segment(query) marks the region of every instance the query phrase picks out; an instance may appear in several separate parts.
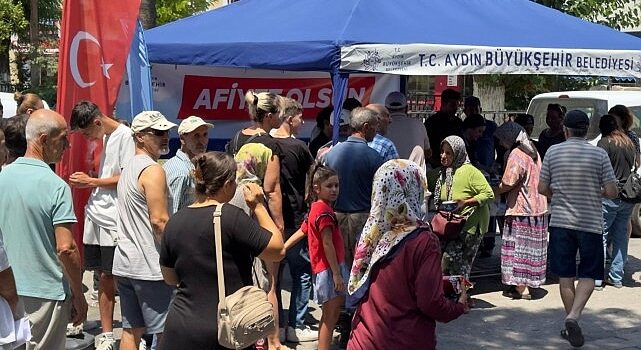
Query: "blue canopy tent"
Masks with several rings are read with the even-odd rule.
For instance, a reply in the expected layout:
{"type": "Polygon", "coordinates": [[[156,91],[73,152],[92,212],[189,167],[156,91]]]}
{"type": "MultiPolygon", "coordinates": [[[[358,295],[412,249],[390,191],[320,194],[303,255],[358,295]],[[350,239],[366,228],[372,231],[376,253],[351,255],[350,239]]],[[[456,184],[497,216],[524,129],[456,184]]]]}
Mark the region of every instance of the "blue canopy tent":
{"type": "MultiPolygon", "coordinates": [[[[150,62],[155,63],[301,71],[325,71],[330,73],[334,90],[333,106],[341,106],[344,99],[349,73],[360,71],[400,74],[460,74],[519,73],[626,76],[641,77],[641,39],[570,16],[527,0],[406,0],[397,2],[386,0],[242,0],[233,4],[174,22],[146,31],[150,62]]],[[[338,131],[337,127],[333,133],[336,140],[338,131]]]]}

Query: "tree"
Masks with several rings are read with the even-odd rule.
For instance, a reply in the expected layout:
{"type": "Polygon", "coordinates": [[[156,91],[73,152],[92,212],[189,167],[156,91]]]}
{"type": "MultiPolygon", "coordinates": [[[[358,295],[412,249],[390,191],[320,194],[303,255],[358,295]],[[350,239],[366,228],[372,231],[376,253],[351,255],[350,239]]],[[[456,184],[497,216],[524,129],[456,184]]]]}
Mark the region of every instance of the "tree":
{"type": "Polygon", "coordinates": [[[141,2],[139,15],[142,25],[144,29],[148,29],[152,28],[156,26],[157,8],[157,0],[142,0],[141,2]]]}
{"type": "Polygon", "coordinates": [[[208,9],[215,1],[207,0],[156,0],[157,16],[156,14],[157,23],[160,25],[193,15],[208,9]]]}
{"type": "Polygon", "coordinates": [[[10,39],[13,34],[27,27],[28,22],[25,17],[23,9],[19,2],[12,0],[0,0],[0,76],[9,75],[10,67],[9,57],[10,39]]]}
{"type": "Polygon", "coordinates": [[[638,1],[624,0],[532,0],[538,3],[564,12],[574,16],[582,18],[589,21],[603,24],[611,27],[617,29],[637,27],[641,24],[641,5],[638,1]]]}
{"type": "Polygon", "coordinates": [[[15,33],[16,29],[21,30],[25,28],[28,23],[26,20],[21,4],[13,0],[0,0],[0,41],[10,39],[11,35],[15,33]]]}

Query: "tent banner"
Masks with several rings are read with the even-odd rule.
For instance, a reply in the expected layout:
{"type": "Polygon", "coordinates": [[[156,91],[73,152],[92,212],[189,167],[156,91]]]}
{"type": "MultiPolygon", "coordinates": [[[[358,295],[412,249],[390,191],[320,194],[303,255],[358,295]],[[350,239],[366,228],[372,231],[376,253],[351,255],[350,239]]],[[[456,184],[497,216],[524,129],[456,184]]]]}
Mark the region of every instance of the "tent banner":
{"type": "MultiPolygon", "coordinates": [[[[256,93],[267,91],[297,100],[305,110],[305,118],[313,119],[322,109],[331,105],[332,91],[331,81],[329,77],[323,78],[253,78],[231,77],[216,77],[196,75],[185,75],[180,109],[178,113],[178,118],[183,119],[191,115],[198,115],[205,119],[231,119],[246,120],[247,116],[245,97],[245,93],[250,90],[256,93]]],[[[357,77],[350,79],[347,96],[356,98],[360,101],[369,102],[376,80],[372,75],[367,77],[357,77]]]]}
{"type": "Polygon", "coordinates": [[[501,74],[539,74],[608,76],[641,78],[641,50],[607,50],[501,47],[427,44],[370,44],[348,46],[341,48],[341,70],[408,75],[432,75],[501,74]]]}
{"type": "MultiPolygon", "coordinates": [[[[153,64],[151,71],[154,108],[162,113],[170,120],[178,124],[188,115],[196,115],[213,122],[216,128],[210,133],[210,137],[225,139],[231,138],[238,129],[250,123],[244,95],[249,89],[257,92],[268,91],[293,98],[302,104],[306,121],[301,130],[301,137],[307,137],[316,123],[314,119],[320,110],[330,105],[332,100],[332,90],[330,74],[325,72],[301,72],[196,66],[153,64]]],[[[366,73],[350,75],[347,96],[357,98],[363,103],[384,103],[385,98],[391,91],[398,91],[400,84],[400,78],[394,75],[366,73]]],[[[130,121],[132,118],[129,106],[130,100],[127,82],[123,82],[117,104],[116,116],[130,121]]]]}

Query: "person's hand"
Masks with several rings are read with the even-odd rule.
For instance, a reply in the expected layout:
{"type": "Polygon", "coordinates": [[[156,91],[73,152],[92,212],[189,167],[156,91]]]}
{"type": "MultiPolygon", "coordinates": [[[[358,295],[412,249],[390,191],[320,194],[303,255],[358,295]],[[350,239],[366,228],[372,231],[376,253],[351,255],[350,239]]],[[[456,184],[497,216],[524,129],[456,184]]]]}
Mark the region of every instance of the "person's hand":
{"type": "Polygon", "coordinates": [[[71,322],[74,326],[78,326],[87,319],[87,315],[88,307],[86,300],[83,294],[78,295],[72,295],[72,303],[71,322]]]}
{"type": "Polygon", "coordinates": [[[463,304],[464,306],[464,313],[469,313],[470,310],[468,300],[469,297],[468,296],[466,288],[463,285],[462,290],[462,291],[458,299],[458,303],[463,304]]]}
{"type": "Polygon", "coordinates": [[[87,174],[83,172],[76,172],[72,174],[71,174],[69,178],[69,182],[71,186],[78,188],[85,188],[96,187],[93,183],[94,178],[91,177],[87,174]]]}
{"type": "Polygon", "coordinates": [[[245,200],[248,206],[253,210],[258,204],[263,202],[264,198],[264,194],[262,188],[258,185],[254,183],[248,183],[244,185],[243,192],[245,200]]]}
{"type": "Polygon", "coordinates": [[[345,283],[341,275],[339,274],[333,273],[333,280],[336,292],[345,292],[346,288],[345,283]]]}
{"type": "Polygon", "coordinates": [[[462,199],[455,201],[457,202],[457,206],[455,210],[453,210],[454,213],[458,213],[462,211],[464,208],[468,206],[467,201],[463,199],[462,199]]]}

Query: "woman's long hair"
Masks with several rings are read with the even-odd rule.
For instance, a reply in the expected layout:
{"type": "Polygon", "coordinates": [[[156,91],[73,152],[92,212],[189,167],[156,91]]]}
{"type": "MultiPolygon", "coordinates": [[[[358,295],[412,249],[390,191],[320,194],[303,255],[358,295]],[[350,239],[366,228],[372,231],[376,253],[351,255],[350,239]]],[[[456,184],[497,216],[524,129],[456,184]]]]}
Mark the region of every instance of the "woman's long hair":
{"type": "Polygon", "coordinates": [[[615,144],[616,146],[623,147],[634,147],[632,140],[626,135],[621,127],[618,123],[615,116],[607,114],[600,118],[599,127],[602,137],[611,139],[615,144]]]}

